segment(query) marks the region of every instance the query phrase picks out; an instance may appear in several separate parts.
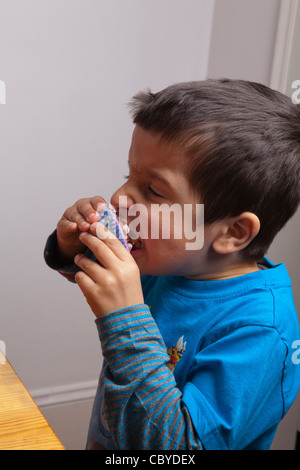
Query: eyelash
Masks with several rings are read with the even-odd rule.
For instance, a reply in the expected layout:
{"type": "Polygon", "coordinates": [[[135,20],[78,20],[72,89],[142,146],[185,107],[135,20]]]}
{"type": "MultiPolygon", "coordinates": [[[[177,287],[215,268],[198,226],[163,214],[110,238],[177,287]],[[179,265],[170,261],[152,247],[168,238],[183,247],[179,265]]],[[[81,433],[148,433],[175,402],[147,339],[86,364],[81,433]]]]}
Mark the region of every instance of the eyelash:
{"type": "MultiPolygon", "coordinates": [[[[151,188],[151,187],[150,185],[147,189],[147,191],[151,193],[154,196],[158,197],[162,197],[162,196],[151,188]]],[[[124,175],[124,179],[127,180],[129,179],[129,175],[124,175]]]]}
{"type": "Polygon", "coordinates": [[[158,197],[164,197],[155,191],[154,191],[149,185],[148,190],[153,196],[158,197]]]}

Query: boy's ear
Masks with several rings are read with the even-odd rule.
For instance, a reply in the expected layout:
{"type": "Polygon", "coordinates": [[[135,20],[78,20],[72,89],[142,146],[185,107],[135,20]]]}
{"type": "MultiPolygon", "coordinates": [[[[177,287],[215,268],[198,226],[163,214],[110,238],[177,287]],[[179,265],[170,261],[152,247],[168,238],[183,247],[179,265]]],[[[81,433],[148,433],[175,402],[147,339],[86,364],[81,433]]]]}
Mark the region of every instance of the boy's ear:
{"type": "Polygon", "coordinates": [[[260,229],[260,222],[258,218],[254,213],[248,212],[244,212],[238,216],[231,218],[227,218],[220,222],[220,228],[219,232],[212,242],[212,247],[216,253],[223,254],[230,254],[244,249],[254,238],[258,233],[260,229]]]}

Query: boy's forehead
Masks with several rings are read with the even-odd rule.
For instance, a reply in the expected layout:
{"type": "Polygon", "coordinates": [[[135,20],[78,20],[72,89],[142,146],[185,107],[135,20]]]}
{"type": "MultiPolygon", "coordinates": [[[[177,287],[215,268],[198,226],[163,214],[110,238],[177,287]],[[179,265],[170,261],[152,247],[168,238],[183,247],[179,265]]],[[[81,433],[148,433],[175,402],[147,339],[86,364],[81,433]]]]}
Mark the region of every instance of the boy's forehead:
{"type": "Polygon", "coordinates": [[[146,130],[138,126],[136,126],[133,132],[131,145],[129,155],[129,165],[130,167],[134,166],[137,171],[144,166],[149,166],[149,170],[159,172],[160,169],[165,168],[171,168],[183,174],[183,169],[186,158],[184,154],[176,144],[162,139],[160,135],[146,130]]]}

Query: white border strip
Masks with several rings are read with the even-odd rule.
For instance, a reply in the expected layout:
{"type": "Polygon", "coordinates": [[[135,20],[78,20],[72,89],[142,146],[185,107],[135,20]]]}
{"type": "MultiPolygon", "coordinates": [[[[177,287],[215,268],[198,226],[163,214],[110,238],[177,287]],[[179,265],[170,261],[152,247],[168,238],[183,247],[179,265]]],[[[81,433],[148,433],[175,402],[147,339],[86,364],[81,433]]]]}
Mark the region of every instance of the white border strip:
{"type": "Polygon", "coordinates": [[[96,393],[98,382],[96,381],[90,381],[86,382],[68,385],[64,386],[60,386],[36,390],[30,392],[31,396],[39,407],[46,406],[51,406],[66,403],[89,399],[93,399],[96,393]]]}
{"type": "Polygon", "coordinates": [[[297,11],[299,6],[299,0],[281,0],[278,25],[275,45],[271,75],[270,86],[275,89],[284,93],[287,91],[287,82],[292,49],[297,15],[297,11]]]}

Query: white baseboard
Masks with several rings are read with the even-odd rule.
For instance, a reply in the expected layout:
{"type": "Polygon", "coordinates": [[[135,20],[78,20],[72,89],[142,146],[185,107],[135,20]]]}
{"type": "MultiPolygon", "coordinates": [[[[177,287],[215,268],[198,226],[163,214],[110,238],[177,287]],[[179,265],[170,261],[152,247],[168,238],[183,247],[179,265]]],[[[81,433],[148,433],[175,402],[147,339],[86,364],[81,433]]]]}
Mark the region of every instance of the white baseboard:
{"type": "Polygon", "coordinates": [[[98,381],[88,381],[84,382],[61,386],[47,388],[30,391],[31,396],[39,407],[51,406],[66,403],[71,403],[76,401],[90,399],[95,397],[98,381]]]}

